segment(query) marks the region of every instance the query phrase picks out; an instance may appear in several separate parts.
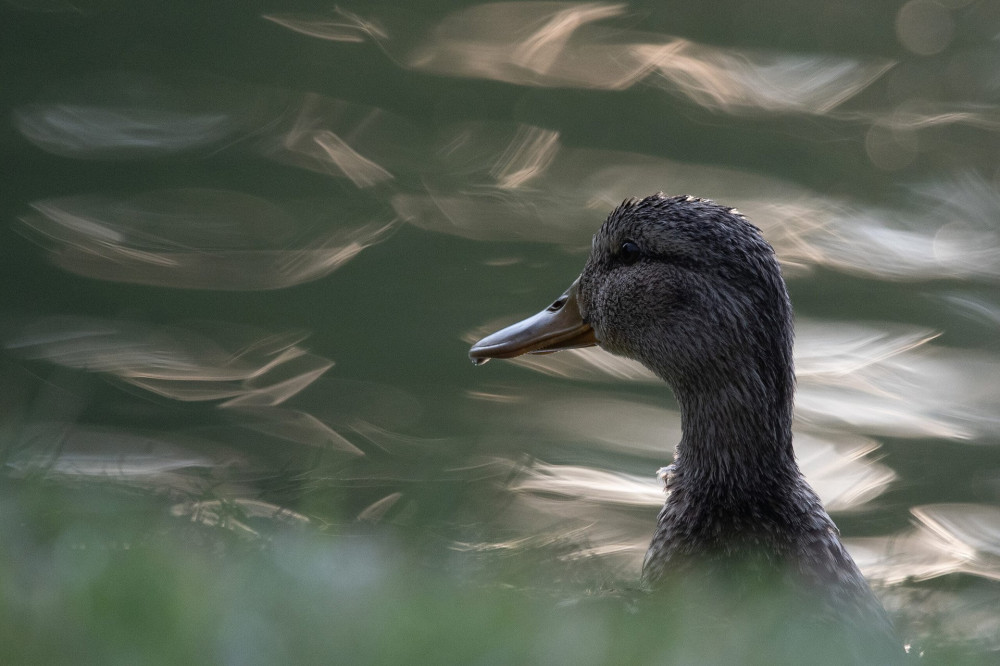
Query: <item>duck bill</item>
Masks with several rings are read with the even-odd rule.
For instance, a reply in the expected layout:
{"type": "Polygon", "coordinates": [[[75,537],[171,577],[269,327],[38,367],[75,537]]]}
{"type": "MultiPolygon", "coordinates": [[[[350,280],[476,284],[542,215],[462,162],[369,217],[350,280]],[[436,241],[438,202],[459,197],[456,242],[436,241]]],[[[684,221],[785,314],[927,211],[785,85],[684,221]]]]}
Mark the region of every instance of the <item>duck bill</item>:
{"type": "Polygon", "coordinates": [[[482,339],[472,346],[469,355],[474,363],[481,364],[492,358],[502,359],[515,357],[528,353],[539,354],[592,346],[599,344],[593,329],[581,316],[578,303],[578,278],[563,295],[558,298],[551,306],[533,316],[505,328],[482,339]]]}

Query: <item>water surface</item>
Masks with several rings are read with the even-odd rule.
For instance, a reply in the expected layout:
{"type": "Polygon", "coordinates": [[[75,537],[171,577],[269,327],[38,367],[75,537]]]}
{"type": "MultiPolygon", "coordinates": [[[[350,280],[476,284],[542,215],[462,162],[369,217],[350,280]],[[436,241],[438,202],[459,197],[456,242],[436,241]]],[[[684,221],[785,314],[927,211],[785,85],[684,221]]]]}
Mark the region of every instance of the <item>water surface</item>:
{"type": "Polygon", "coordinates": [[[655,470],[669,463],[680,430],[670,391],[641,367],[594,349],[471,366],[468,343],[551,302],[577,275],[600,221],[623,199],[659,191],[708,197],[739,209],[763,229],[782,262],[797,313],[795,446],[801,467],[835,518],[854,557],[883,598],[911,652],[929,663],[989,663],[1000,649],[1000,110],[1000,12],[989,2],[725,3],[341,3],[171,4],[140,9],[115,1],[7,0],[0,7],[3,134],[0,324],[1,580],[6,652],[17,661],[276,663],[281,661],[587,663],[693,660],[697,644],[681,621],[668,631],[628,615],[618,593],[634,586],[663,495],[655,470]]]}

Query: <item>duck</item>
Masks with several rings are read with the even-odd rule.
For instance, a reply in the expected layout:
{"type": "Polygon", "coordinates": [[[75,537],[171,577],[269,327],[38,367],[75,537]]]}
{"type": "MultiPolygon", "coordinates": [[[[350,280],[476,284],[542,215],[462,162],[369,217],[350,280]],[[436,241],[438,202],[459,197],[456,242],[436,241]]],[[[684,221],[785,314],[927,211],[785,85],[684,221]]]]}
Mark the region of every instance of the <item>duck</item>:
{"type": "Polygon", "coordinates": [[[474,363],[595,346],[643,364],[671,387],[681,414],[681,434],[671,466],[661,470],[668,492],[642,565],[641,584],[650,591],[704,572],[764,572],[783,581],[818,608],[817,615],[846,629],[844,634],[878,636],[882,657],[861,656],[850,663],[891,663],[903,652],[886,612],[842,542],[839,531],[796,463],[792,432],[795,379],[792,350],[794,337],[792,306],[775,252],[758,228],[736,209],[694,196],[661,194],[629,199],[613,210],[595,235],[583,270],[561,296],[539,313],[485,337],[473,345],[468,354],[474,363]]]}

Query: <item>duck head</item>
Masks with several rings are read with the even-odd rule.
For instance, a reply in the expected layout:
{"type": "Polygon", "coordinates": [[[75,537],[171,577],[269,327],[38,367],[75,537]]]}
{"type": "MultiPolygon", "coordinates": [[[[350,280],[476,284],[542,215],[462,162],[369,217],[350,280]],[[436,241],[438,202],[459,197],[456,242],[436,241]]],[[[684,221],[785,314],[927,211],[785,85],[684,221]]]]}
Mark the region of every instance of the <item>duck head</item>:
{"type": "Polygon", "coordinates": [[[774,253],[757,228],[738,212],[701,198],[657,195],[626,201],[611,213],[593,240],[592,251],[582,272],[566,292],[542,312],[480,340],[469,351],[473,362],[596,345],[612,353],[638,360],[672,385],[680,400],[686,395],[737,391],[790,398],[792,379],[792,334],[791,307],[774,253]]]}

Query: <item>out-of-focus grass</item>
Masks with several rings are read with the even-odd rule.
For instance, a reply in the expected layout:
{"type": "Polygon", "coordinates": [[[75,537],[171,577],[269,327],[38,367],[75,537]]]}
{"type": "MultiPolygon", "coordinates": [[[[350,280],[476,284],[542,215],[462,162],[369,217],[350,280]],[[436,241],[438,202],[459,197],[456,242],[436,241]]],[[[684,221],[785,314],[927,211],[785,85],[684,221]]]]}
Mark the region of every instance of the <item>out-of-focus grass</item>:
{"type": "MultiPolygon", "coordinates": [[[[654,663],[705,664],[825,663],[813,650],[812,636],[791,629],[765,597],[752,610],[754,625],[708,624],[685,609],[706,600],[678,597],[635,603],[637,595],[614,591],[573,563],[524,554],[494,559],[455,551],[424,529],[360,526],[334,531],[307,526],[261,525],[260,538],[171,516],[149,497],[102,490],[54,488],[48,483],[19,482],[2,493],[0,561],[0,664],[275,664],[284,663],[573,664],[654,663]]],[[[989,663],[988,655],[952,654],[939,650],[914,663],[989,663]]]]}

